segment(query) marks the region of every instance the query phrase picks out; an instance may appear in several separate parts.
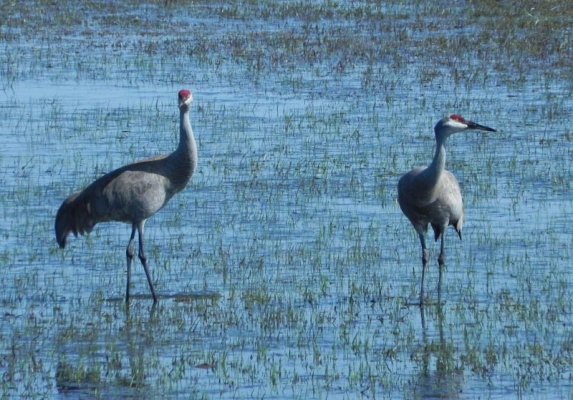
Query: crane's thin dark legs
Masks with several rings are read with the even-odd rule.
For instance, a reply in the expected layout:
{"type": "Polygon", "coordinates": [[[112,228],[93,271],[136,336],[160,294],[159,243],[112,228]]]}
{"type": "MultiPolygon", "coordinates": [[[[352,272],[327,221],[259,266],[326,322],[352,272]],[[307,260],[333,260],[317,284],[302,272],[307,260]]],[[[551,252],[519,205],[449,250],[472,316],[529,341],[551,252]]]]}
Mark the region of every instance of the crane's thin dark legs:
{"type": "Polygon", "coordinates": [[[136,226],[134,223],[132,226],[132,230],[129,242],[126,250],[127,264],[127,275],[126,298],[126,302],[129,302],[130,285],[131,273],[131,265],[133,258],[134,255],[133,242],[135,236],[136,226]]]}
{"type": "Polygon", "coordinates": [[[438,289],[438,296],[439,302],[441,299],[441,290],[442,278],[443,270],[445,263],[445,253],[444,249],[445,235],[445,229],[441,237],[440,253],[438,259],[439,268],[438,289]]]}
{"type": "Polygon", "coordinates": [[[137,224],[132,224],[132,230],[129,242],[126,250],[127,262],[127,275],[126,298],[126,302],[129,303],[130,292],[131,266],[134,254],[133,242],[134,240],[136,229],[138,232],[139,248],[139,252],[138,256],[143,266],[151,292],[155,303],[157,302],[157,298],[152,282],[150,273],[147,264],[147,260],[144,253],[144,246],[143,242],[144,232],[144,221],[137,224]]]}
{"type": "Polygon", "coordinates": [[[424,280],[426,268],[429,260],[429,253],[426,246],[425,235],[423,232],[418,234],[420,235],[419,236],[422,249],[422,265],[423,263],[421,280],[420,299],[420,305],[422,305],[424,301],[423,302],[424,296],[424,280]]]}
{"type": "Polygon", "coordinates": [[[145,221],[138,223],[139,254],[138,255],[141,262],[143,266],[148,282],[152,295],[155,304],[157,301],[157,297],[154,289],[149,270],[147,264],[147,260],[144,253],[144,244],[143,240],[144,234],[144,225],[145,221]]]}

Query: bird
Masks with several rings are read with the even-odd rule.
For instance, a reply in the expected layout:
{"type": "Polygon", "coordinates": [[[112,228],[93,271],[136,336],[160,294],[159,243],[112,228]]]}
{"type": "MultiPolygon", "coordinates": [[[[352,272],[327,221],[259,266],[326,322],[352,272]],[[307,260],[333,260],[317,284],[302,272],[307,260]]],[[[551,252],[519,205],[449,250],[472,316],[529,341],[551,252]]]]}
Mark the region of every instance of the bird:
{"type": "Polygon", "coordinates": [[[151,277],[144,249],[144,227],[147,220],[164,207],[173,196],[185,188],[197,167],[198,152],[190,120],[190,110],[193,99],[191,91],[185,89],[178,91],[178,103],[180,116],[179,141],[177,148],[171,154],[142,160],[119,168],[102,176],[82,190],[67,197],[58,209],[55,220],[55,231],[57,242],[62,249],[66,246],[68,234],[72,233],[76,236],[91,232],[95,225],[102,222],[116,221],[131,224],[131,233],[126,250],[127,266],[127,283],[125,301],[129,303],[130,292],[131,266],[134,255],[134,243],[135,233],[138,232],[138,256],[145,272],[154,303],[158,301],[151,277]]]}
{"type": "Polygon", "coordinates": [[[398,183],[398,202],[402,211],[412,224],[420,240],[422,251],[422,268],[420,298],[420,306],[424,301],[424,277],[429,258],[429,254],[426,244],[426,235],[429,224],[433,227],[435,240],[441,239],[438,261],[439,267],[438,296],[441,295],[442,270],[445,263],[444,239],[448,226],[453,226],[461,241],[464,218],[464,211],[462,195],[458,181],[452,173],[445,169],[446,157],[445,145],[448,137],[455,133],[471,130],[494,132],[497,130],[465,119],[461,115],[454,114],[438,121],[434,128],[436,144],[435,154],[431,163],[428,167],[419,167],[412,170],[401,177],[398,183]]]}

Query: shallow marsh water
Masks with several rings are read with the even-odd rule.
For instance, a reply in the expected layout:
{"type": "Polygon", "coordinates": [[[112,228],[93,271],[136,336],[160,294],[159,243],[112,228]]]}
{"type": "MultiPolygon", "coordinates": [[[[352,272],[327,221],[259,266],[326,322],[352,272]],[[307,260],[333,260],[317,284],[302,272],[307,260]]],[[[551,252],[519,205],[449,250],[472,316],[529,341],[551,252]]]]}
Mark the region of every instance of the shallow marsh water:
{"type": "Polygon", "coordinates": [[[66,4],[39,1],[2,3],[1,40],[0,151],[0,260],[3,270],[0,318],[0,393],[6,398],[515,398],[568,398],[573,396],[572,247],[573,238],[571,182],[573,96],[572,6],[558,3],[438,2],[252,2],[187,1],[66,4]],[[190,185],[146,225],[148,257],[161,301],[153,308],[142,268],[136,263],[133,275],[135,298],[127,312],[124,305],[126,224],[101,224],[86,238],[71,239],[68,249],[60,252],[53,236],[53,218],[62,200],[100,175],[133,160],[171,151],[177,140],[176,92],[189,87],[194,94],[192,121],[200,152],[199,168],[190,185]],[[399,176],[415,166],[428,164],[433,154],[433,126],[440,117],[454,112],[499,130],[494,134],[460,134],[449,139],[447,165],[462,184],[467,215],[463,242],[448,231],[443,303],[437,306],[437,245],[431,244],[432,263],[426,285],[431,304],[423,310],[410,305],[419,295],[420,251],[416,235],[396,204],[396,186],[399,176]]]}

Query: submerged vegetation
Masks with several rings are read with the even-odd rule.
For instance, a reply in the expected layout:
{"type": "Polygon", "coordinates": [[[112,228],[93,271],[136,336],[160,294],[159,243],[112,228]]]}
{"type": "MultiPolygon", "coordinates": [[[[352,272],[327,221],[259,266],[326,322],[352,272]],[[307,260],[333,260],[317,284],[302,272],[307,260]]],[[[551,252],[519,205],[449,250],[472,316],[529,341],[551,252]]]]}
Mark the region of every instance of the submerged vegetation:
{"type": "Polygon", "coordinates": [[[0,23],[2,42],[11,48],[3,53],[5,83],[39,74],[58,79],[59,74],[74,75],[76,79],[121,79],[129,83],[156,81],[171,83],[189,79],[189,67],[201,66],[192,77],[208,68],[216,77],[221,68],[237,65],[248,70],[248,81],[267,81],[260,76],[279,71],[299,71],[310,76],[362,74],[366,89],[380,90],[388,80],[393,81],[414,63],[413,78],[421,83],[447,79],[462,89],[519,83],[531,76],[572,80],[571,33],[572,6],[561,2],[497,2],[479,1],[447,3],[414,1],[408,2],[283,1],[272,2],[254,0],[222,2],[201,1],[173,2],[101,2],[61,3],[37,1],[4,3],[2,10],[5,17],[0,23]]]}
{"type": "MultiPolygon", "coordinates": [[[[573,111],[573,7],[564,1],[518,2],[236,1],[58,2],[38,0],[0,3],[0,116],[1,154],[0,261],[5,277],[0,303],[0,397],[265,398],[508,398],[564,398],[572,396],[573,328],[570,322],[573,308],[571,163],[573,134],[569,121],[573,111]],[[52,234],[54,213],[65,196],[121,164],[174,149],[177,136],[176,92],[184,87],[194,91],[193,125],[199,148],[199,168],[189,187],[148,223],[148,258],[160,299],[157,307],[140,295],[127,312],[122,301],[125,280],[124,251],[130,228],[120,224],[99,225],[88,238],[72,239],[68,250],[59,251],[52,234]],[[447,166],[460,180],[468,214],[462,243],[448,231],[449,253],[441,303],[421,309],[407,305],[418,296],[421,269],[417,238],[395,202],[398,176],[431,160],[434,123],[445,114],[457,112],[498,129],[498,134],[453,137],[449,142],[447,166]]],[[[147,293],[146,281],[139,264],[133,271],[134,293],[147,293]]],[[[438,267],[430,263],[426,286],[434,298],[438,267]]]]}

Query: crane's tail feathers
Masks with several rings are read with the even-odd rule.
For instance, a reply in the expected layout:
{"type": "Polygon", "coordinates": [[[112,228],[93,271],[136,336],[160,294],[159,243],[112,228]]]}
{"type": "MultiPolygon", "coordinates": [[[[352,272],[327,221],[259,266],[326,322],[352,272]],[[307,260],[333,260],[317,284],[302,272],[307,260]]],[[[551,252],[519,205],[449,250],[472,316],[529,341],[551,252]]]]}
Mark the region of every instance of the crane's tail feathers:
{"type": "Polygon", "coordinates": [[[55,222],[55,228],[56,238],[60,248],[65,248],[67,236],[72,232],[75,236],[91,232],[95,223],[90,213],[89,204],[82,200],[80,195],[81,191],[70,196],[63,202],[58,211],[55,222]]]}
{"type": "Polygon", "coordinates": [[[458,235],[460,240],[462,240],[462,235],[463,219],[463,215],[462,218],[459,219],[455,226],[455,229],[458,235]]]}
{"type": "Polygon", "coordinates": [[[443,233],[442,229],[441,227],[437,225],[431,224],[434,234],[434,240],[436,241],[440,238],[443,233]]]}
{"type": "MultiPolygon", "coordinates": [[[[440,227],[440,226],[436,225],[432,225],[432,226],[434,233],[434,238],[436,242],[443,234],[445,234],[445,230],[440,227]]],[[[461,240],[462,240],[462,223],[458,221],[457,223],[453,225],[456,232],[461,240]]]]}

